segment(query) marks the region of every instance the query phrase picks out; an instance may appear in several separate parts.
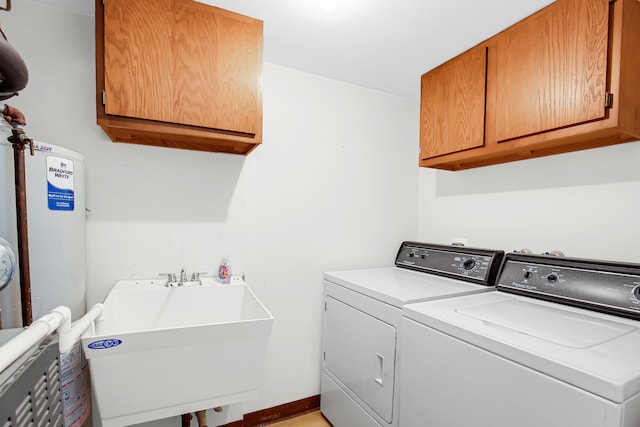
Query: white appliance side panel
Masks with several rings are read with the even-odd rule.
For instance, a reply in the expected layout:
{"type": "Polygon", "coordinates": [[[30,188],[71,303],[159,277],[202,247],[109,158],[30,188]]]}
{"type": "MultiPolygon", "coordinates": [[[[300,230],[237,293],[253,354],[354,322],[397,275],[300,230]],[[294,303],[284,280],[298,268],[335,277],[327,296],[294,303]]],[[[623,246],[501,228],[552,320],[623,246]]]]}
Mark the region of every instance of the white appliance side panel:
{"type": "Polygon", "coordinates": [[[622,427],[638,427],[640,424],[640,394],[637,394],[629,399],[624,403],[623,416],[624,421],[623,422],[622,427]]]}
{"type": "Polygon", "coordinates": [[[392,422],[393,411],[395,372],[396,342],[397,335],[395,327],[329,296],[325,300],[324,333],[324,366],[329,371],[383,419],[388,423],[392,422]]]}
{"type": "Polygon", "coordinates": [[[383,427],[377,422],[344,391],[331,379],[324,373],[321,374],[321,411],[334,427],[383,427]]]}
{"type": "Polygon", "coordinates": [[[401,351],[402,357],[399,424],[405,427],[443,426],[451,427],[485,426],[498,427],[620,427],[624,425],[622,419],[622,406],[508,360],[408,319],[402,321],[402,336],[401,351]]]}

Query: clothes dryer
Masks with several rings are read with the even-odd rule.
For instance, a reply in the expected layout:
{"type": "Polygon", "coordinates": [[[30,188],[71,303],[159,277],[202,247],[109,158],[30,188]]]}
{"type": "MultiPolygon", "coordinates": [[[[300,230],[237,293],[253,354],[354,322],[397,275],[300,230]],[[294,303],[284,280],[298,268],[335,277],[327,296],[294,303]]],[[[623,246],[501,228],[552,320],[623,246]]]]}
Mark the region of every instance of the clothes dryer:
{"type": "Polygon", "coordinates": [[[321,411],[334,427],[367,427],[398,426],[398,374],[402,357],[398,352],[398,344],[402,337],[400,330],[403,306],[409,303],[491,291],[503,255],[501,251],[408,242],[403,242],[397,254],[394,267],[344,271],[324,273],[324,321],[321,384],[321,411]]]}

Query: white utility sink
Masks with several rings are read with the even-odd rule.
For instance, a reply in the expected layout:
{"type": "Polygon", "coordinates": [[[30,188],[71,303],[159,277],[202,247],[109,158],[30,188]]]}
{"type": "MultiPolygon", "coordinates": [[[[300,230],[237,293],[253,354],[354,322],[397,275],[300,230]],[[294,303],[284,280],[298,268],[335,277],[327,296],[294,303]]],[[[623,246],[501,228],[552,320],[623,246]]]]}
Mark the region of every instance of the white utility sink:
{"type": "Polygon", "coordinates": [[[92,383],[100,417],[104,427],[118,427],[240,402],[256,398],[261,381],[267,343],[274,318],[242,280],[233,280],[231,284],[217,284],[213,279],[203,278],[202,285],[175,287],[165,287],[162,280],[124,280],[116,283],[103,303],[104,312],[82,337],[83,350],[89,362],[92,383]]]}

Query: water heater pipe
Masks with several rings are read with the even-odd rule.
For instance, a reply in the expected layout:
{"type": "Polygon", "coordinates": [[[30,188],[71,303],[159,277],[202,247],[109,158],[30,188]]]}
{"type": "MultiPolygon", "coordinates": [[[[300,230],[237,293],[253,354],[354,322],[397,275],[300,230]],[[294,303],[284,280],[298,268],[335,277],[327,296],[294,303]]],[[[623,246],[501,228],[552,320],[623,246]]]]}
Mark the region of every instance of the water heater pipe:
{"type": "Polygon", "coordinates": [[[26,180],[24,153],[25,144],[29,144],[33,155],[33,141],[27,137],[22,127],[18,125],[14,125],[12,131],[12,136],[8,138],[13,147],[14,155],[15,187],[18,243],[18,251],[20,278],[22,317],[23,326],[27,326],[31,324],[33,320],[31,290],[31,283],[29,257],[28,228],[27,213],[26,180]]]}
{"type": "Polygon", "coordinates": [[[208,424],[206,414],[206,410],[200,410],[202,411],[197,411],[196,414],[198,425],[200,427],[208,427],[208,424]]]}

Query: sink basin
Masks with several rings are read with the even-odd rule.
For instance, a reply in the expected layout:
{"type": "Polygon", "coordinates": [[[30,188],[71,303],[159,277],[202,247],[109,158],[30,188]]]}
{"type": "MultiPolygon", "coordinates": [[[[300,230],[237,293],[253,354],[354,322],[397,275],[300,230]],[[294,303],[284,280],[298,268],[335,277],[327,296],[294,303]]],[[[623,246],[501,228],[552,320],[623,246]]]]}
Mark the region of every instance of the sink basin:
{"type": "Polygon", "coordinates": [[[116,283],[103,303],[104,312],[82,337],[83,350],[89,362],[92,384],[99,414],[104,427],[118,427],[240,402],[256,398],[261,381],[267,344],[274,319],[243,280],[235,280],[230,284],[219,284],[205,277],[201,286],[165,287],[162,280],[124,280],[116,283]]]}

